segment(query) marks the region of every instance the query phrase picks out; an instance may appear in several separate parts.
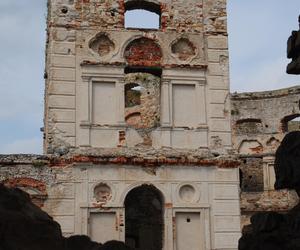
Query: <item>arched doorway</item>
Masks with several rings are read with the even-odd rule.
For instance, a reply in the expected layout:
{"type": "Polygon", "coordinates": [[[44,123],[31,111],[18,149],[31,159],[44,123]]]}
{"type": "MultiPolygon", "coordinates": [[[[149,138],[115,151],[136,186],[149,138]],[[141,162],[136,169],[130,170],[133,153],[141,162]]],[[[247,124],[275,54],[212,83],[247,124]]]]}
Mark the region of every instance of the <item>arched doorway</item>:
{"type": "Polygon", "coordinates": [[[162,195],[159,190],[152,185],[142,185],[130,191],[127,195],[125,201],[125,243],[135,249],[144,250],[161,250],[163,243],[163,200],[162,195]]]}

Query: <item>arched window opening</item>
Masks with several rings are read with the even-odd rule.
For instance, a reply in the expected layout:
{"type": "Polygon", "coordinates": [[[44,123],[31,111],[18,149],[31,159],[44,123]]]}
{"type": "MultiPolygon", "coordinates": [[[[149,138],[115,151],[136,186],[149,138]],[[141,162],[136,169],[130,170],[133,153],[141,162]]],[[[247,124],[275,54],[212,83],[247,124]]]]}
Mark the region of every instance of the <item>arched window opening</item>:
{"type": "Polygon", "coordinates": [[[130,1],[125,4],[125,28],[151,29],[158,29],[160,28],[160,24],[161,14],[160,5],[144,1],[130,1]]]}
{"type": "MultiPolygon", "coordinates": [[[[124,90],[125,100],[125,121],[127,125],[136,129],[141,133],[142,138],[144,139],[146,131],[150,132],[152,128],[156,128],[159,124],[160,120],[160,86],[161,78],[155,75],[148,73],[147,68],[143,71],[135,70],[132,68],[127,69],[124,80],[125,82],[124,90]]],[[[146,136],[147,138],[150,136],[146,136]]]]}
{"type": "Polygon", "coordinates": [[[161,250],[163,246],[163,212],[164,204],[163,198],[159,190],[151,185],[142,185],[130,191],[126,197],[125,202],[125,240],[126,244],[134,249],[141,250],[149,249],[154,250],[161,250]]]}
{"type": "Polygon", "coordinates": [[[286,133],[288,132],[295,131],[300,131],[300,114],[292,114],[294,115],[290,115],[283,118],[281,124],[282,122],[282,131],[286,133]]]}

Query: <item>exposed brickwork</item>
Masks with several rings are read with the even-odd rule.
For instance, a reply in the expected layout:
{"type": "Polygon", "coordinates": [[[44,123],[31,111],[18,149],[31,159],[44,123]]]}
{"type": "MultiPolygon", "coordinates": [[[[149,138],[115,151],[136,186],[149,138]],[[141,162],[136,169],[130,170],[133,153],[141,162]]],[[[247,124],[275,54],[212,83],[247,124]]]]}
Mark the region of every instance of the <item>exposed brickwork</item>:
{"type": "Polygon", "coordinates": [[[23,177],[18,177],[20,178],[16,178],[8,179],[2,182],[4,185],[10,188],[19,188],[26,192],[28,192],[33,203],[39,207],[43,207],[45,202],[47,198],[46,186],[44,182],[31,178],[23,177]]]}
{"type": "Polygon", "coordinates": [[[3,181],[3,184],[8,187],[26,187],[35,189],[41,192],[41,194],[46,194],[46,184],[38,180],[31,178],[23,177],[21,178],[14,178],[3,181]]]}
{"type": "Polygon", "coordinates": [[[162,7],[162,28],[165,30],[175,31],[182,32],[199,32],[203,31],[203,6],[202,1],[197,1],[200,2],[195,5],[193,0],[187,0],[183,2],[182,1],[178,2],[174,1],[173,7],[166,5],[162,7]]]}
{"type": "Polygon", "coordinates": [[[242,174],[241,183],[241,188],[242,192],[261,192],[264,190],[263,173],[263,162],[262,158],[242,158],[241,160],[242,164],[240,165],[240,169],[242,174]]]}
{"type": "Polygon", "coordinates": [[[125,8],[123,0],[115,1],[100,1],[94,2],[96,1],[82,0],[77,0],[74,7],[75,7],[76,12],[74,15],[70,15],[70,19],[69,24],[78,25],[83,22],[87,22],[89,26],[105,27],[120,28],[124,28],[124,18],[125,8]],[[78,13],[79,15],[75,15],[78,13]]]}
{"type": "MultiPolygon", "coordinates": [[[[189,0],[182,2],[174,2],[172,7],[169,0],[160,4],[156,1],[148,0],[146,1],[138,1],[140,8],[153,9],[156,13],[160,7],[161,17],[161,28],[164,32],[167,30],[181,32],[203,32],[204,27],[203,22],[204,15],[203,6],[207,5],[209,14],[215,18],[211,21],[209,30],[224,31],[225,26],[223,23],[222,17],[226,16],[225,8],[224,7],[225,1],[222,0],[218,1],[207,0],[201,1],[195,5],[193,0],[189,0]]],[[[104,28],[108,27],[114,29],[124,28],[124,14],[128,4],[124,5],[124,0],[114,1],[104,1],[96,2],[84,0],[78,0],[71,4],[57,4],[53,9],[53,15],[55,17],[50,24],[52,26],[61,26],[77,28],[84,25],[87,25],[91,27],[95,26],[104,28]]],[[[137,2],[125,0],[126,3],[137,2]]]]}
{"type": "Polygon", "coordinates": [[[197,156],[192,157],[191,155],[188,157],[184,156],[178,157],[176,156],[170,157],[159,155],[161,156],[154,156],[145,158],[136,156],[116,156],[110,155],[104,156],[82,155],[76,155],[71,157],[57,158],[52,158],[50,161],[50,165],[53,167],[62,167],[69,166],[75,163],[81,164],[82,163],[87,163],[99,165],[113,164],[118,165],[131,165],[145,167],[156,167],[164,165],[184,166],[207,167],[212,167],[216,166],[220,168],[236,168],[240,165],[240,161],[235,159],[221,158],[215,158],[197,159],[197,156]]]}
{"type": "MultiPolygon", "coordinates": [[[[296,194],[287,190],[279,191],[274,191],[274,176],[272,173],[274,157],[276,150],[288,129],[288,121],[299,116],[300,112],[299,108],[300,92],[299,86],[291,88],[272,91],[235,94],[232,94],[231,98],[232,108],[231,106],[233,136],[234,148],[241,154],[247,155],[242,161],[240,168],[243,176],[241,185],[242,189],[241,197],[242,225],[250,224],[249,219],[253,213],[261,211],[278,211],[285,212],[297,204],[298,198],[296,194]]],[[[296,129],[294,126],[289,129],[296,129]]]]}
{"type": "Polygon", "coordinates": [[[273,211],[280,212],[284,213],[290,210],[298,204],[299,199],[297,195],[294,191],[283,190],[277,191],[255,192],[241,192],[241,207],[242,221],[241,223],[242,227],[246,225],[250,224],[250,218],[254,213],[264,211],[273,211]]]}
{"type": "Polygon", "coordinates": [[[128,45],[125,51],[125,57],[127,61],[128,64],[132,66],[159,66],[161,65],[162,53],[160,48],[155,41],[147,38],[140,38],[136,40],[135,40],[128,45]]]}
{"type": "Polygon", "coordinates": [[[133,73],[125,75],[125,83],[133,83],[137,84],[140,88],[140,104],[136,106],[130,107],[125,108],[125,114],[126,122],[130,117],[130,121],[136,128],[143,129],[151,128],[159,126],[160,118],[160,77],[155,76],[151,74],[145,73],[133,73]]]}

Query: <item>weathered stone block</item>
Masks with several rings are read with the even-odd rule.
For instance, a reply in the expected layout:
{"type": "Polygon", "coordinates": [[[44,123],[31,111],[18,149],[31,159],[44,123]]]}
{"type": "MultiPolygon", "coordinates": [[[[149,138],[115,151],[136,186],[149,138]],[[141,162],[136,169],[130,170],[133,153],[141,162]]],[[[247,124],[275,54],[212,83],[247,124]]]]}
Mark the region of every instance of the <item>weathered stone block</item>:
{"type": "Polygon", "coordinates": [[[209,49],[208,52],[208,61],[211,62],[220,62],[220,56],[224,56],[228,57],[228,51],[226,50],[215,50],[209,49]]]}
{"type": "Polygon", "coordinates": [[[214,224],[215,232],[228,232],[239,231],[241,226],[240,221],[240,216],[214,216],[214,224]]]}
{"type": "Polygon", "coordinates": [[[49,117],[55,122],[70,122],[75,123],[75,110],[67,110],[55,109],[51,109],[50,112],[49,117]]]}
{"type": "Polygon", "coordinates": [[[49,98],[49,103],[48,101],[49,108],[60,108],[71,109],[75,109],[75,97],[73,96],[55,95],[50,95],[49,98]]]}
{"type": "Polygon", "coordinates": [[[211,49],[228,49],[228,41],[226,36],[210,36],[207,38],[208,48],[211,49]]]}
{"type": "Polygon", "coordinates": [[[230,122],[226,119],[227,120],[223,119],[212,119],[210,128],[212,132],[213,131],[215,132],[230,131],[231,129],[230,122]]]}
{"type": "Polygon", "coordinates": [[[52,52],[53,54],[70,55],[75,55],[75,43],[71,42],[53,42],[52,47],[52,52]]]}
{"type": "Polygon", "coordinates": [[[70,82],[56,81],[52,81],[50,84],[48,91],[49,95],[75,95],[75,83],[70,82]]]}
{"type": "Polygon", "coordinates": [[[215,236],[215,249],[237,249],[238,245],[238,241],[241,236],[241,234],[239,233],[216,233],[215,236]]]}
{"type": "Polygon", "coordinates": [[[62,55],[52,55],[50,59],[51,61],[51,66],[54,67],[71,68],[75,68],[75,56],[71,55],[66,55],[68,56],[62,55]]]}
{"type": "Polygon", "coordinates": [[[71,68],[51,68],[50,73],[50,78],[51,80],[60,81],[75,81],[75,69],[71,68]]]}
{"type": "Polygon", "coordinates": [[[61,123],[56,123],[55,125],[55,129],[59,131],[59,132],[63,134],[63,136],[75,136],[75,123],[63,123],[59,122],[61,123]]]}
{"type": "Polygon", "coordinates": [[[226,200],[227,199],[234,199],[238,200],[239,198],[239,194],[237,186],[239,185],[232,185],[226,184],[228,185],[221,184],[217,184],[219,185],[214,185],[214,199],[226,200]]]}

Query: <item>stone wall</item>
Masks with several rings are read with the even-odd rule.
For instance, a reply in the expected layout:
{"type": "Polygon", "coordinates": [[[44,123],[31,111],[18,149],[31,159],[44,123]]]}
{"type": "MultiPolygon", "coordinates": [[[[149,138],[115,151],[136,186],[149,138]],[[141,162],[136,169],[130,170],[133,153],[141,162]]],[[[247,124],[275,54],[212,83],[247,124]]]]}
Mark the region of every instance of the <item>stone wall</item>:
{"type": "MultiPolygon", "coordinates": [[[[58,198],[48,199],[44,207],[65,226],[65,233],[89,234],[96,240],[118,239],[127,241],[124,224],[124,198],[135,188],[150,186],[152,191],[157,189],[163,199],[156,199],[156,210],[163,202],[164,229],[161,236],[165,249],[186,249],[186,232],[193,233],[188,244],[203,249],[236,249],[240,231],[240,218],[238,192],[238,161],[228,153],[232,149],[230,115],[229,77],[226,0],[82,0],[48,0],[48,11],[47,30],[48,34],[46,55],[45,128],[44,152],[50,155],[49,166],[55,174],[55,182],[68,187],[58,198]],[[125,12],[135,9],[141,9],[156,13],[161,18],[158,29],[125,28],[125,12]],[[133,88],[139,88],[139,94],[132,92],[133,88]],[[131,95],[132,101],[126,100],[131,95]]],[[[144,239],[137,235],[138,239],[129,239],[133,244],[144,239]]],[[[151,234],[142,233],[141,237],[151,238],[151,234]]]]}
{"type": "Polygon", "coordinates": [[[240,157],[242,163],[240,167],[241,191],[241,201],[242,225],[249,224],[249,219],[252,214],[259,211],[274,211],[285,212],[297,204],[297,195],[292,191],[274,191],[275,176],[274,169],[274,159],[276,150],[286,133],[293,130],[299,130],[298,121],[290,122],[288,121],[300,116],[299,102],[300,98],[300,87],[293,87],[274,91],[243,93],[232,93],[231,98],[232,130],[234,147],[240,157]]]}
{"type": "MultiPolygon", "coordinates": [[[[126,206],[125,200],[132,190],[137,188],[150,187],[155,188],[161,195],[161,205],[163,210],[162,225],[163,229],[162,234],[164,249],[173,249],[178,242],[174,241],[173,237],[181,237],[180,244],[187,244],[182,227],[186,230],[195,224],[195,231],[191,231],[190,238],[204,249],[236,249],[238,240],[240,236],[240,218],[238,188],[238,162],[233,159],[228,159],[206,155],[205,159],[195,152],[187,158],[183,158],[184,153],[172,152],[164,158],[160,155],[143,158],[139,156],[118,157],[117,151],[115,154],[98,156],[92,155],[69,155],[65,157],[20,155],[0,155],[0,182],[11,187],[18,187],[29,193],[35,203],[39,205],[56,220],[60,223],[64,235],[81,234],[91,235],[92,239],[101,242],[113,239],[125,241],[125,230],[124,223],[126,219],[125,210],[131,208],[126,206]],[[186,222],[188,217],[188,223],[196,223],[191,225],[186,222]]],[[[142,198],[147,202],[148,196],[142,198]]]]}
{"type": "MultiPolygon", "coordinates": [[[[229,109],[228,50],[226,23],[226,0],[176,1],[164,0],[160,1],[154,0],[137,1],[131,0],[110,1],[82,0],[49,0],[48,5],[46,65],[44,148],[47,153],[66,154],[71,148],[99,147],[113,148],[121,146],[133,147],[140,144],[143,139],[138,132],[126,125],[125,117],[124,92],[125,75],[127,71],[133,72],[153,73],[153,67],[160,69],[161,85],[158,96],[161,109],[160,121],[156,130],[151,131],[148,136],[148,146],[158,148],[164,147],[183,148],[212,148],[220,154],[231,148],[230,114],[229,109]],[[154,12],[160,16],[160,27],[156,29],[124,28],[125,12],[133,9],[142,9],[154,12]],[[105,82],[105,85],[99,86],[99,92],[106,92],[105,96],[112,95],[111,102],[104,110],[95,111],[102,115],[103,120],[93,117],[95,113],[93,106],[103,106],[100,100],[93,104],[93,86],[95,82],[105,82]],[[190,118],[181,115],[179,125],[174,121],[181,112],[180,107],[187,107],[192,114],[190,118]],[[184,103],[176,103],[174,96],[179,94],[184,103]],[[120,143],[119,134],[125,132],[125,143],[120,143]],[[179,107],[178,112],[172,107],[179,107]]],[[[109,102],[100,96],[103,102],[109,102]]]]}

